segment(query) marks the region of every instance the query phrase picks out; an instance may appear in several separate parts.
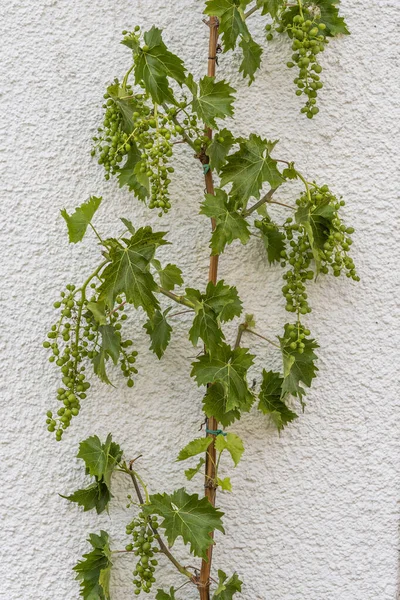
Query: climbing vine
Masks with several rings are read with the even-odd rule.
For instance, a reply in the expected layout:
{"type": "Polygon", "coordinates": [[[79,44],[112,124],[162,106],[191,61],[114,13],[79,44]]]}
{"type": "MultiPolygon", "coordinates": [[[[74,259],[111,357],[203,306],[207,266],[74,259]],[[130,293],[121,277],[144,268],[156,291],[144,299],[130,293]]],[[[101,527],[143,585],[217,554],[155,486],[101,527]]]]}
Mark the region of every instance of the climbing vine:
{"type": "MultiPolygon", "coordinates": [[[[229,426],[254,407],[270,418],[280,432],[298,417],[296,403],[304,409],[306,393],[317,373],[317,344],[306,323],[311,309],[307,284],[330,274],[358,280],[351,251],[353,228],[344,223],[341,214],[346,202],[323,182],[317,182],[298,170],[293,161],[281,155],[276,142],[252,133],[247,138],[228,129],[234,108],[236,90],[224,79],[215,77],[219,54],[233,51],[241,56],[239,71],[251,85],[260,66],[264,49],[250,34],[254,15],[265,18],[265,35],[268,43],[277,35],[289,37],[287,67],[296,69],[296,95],[306,99],[300,111],[310,119],[318,115],[317,98],[322,87],[320,58],[330,40],[338,34],[349,34],[337,0],[207,0],[203,6],[209,34],[208,72],[198,82],[186,68],[183,60],[168,49],[158,28],[122,31],[128,59],[126,74],[115,78],[104,93],[102,121],[93,140],[92,155],[104,170],[106,180],[114,178],[161,218],[174,204],[169,190],[175,171],[174,153],[176,144],[183,144],[194,158],[193,169],[203,169],[206,191],[196,213],[211,220],[209,280],[194,288],[185,287],[183,271],[176,264],[160,262],[158,249],[168,243],[168,233],[122,218],[120,236],[109,237],[95,227],[95,215],[103,199],[93,195],[71,213],[61,210],[71,243],[78,243],[90,231],[97,244],[98,259],[83,283],[68,284],[54,304],[57,316],[43,344],[50,354],[49,361],[59,369],[58,408],[47,411],[47,427],[59,442],[79,413],[96,376],[106,384],[119,381],[112,365],[119,366],[128,387],[133,388],[137,372],[135,338],[147,334],[150,351],[161,361],[173,334],[171,310],[176,303],[193,316],[187,336],[199,353],[192,363],[190,377],[203,391],[202,405],[206,420],[205,437],[198,434],[178,453],[177,460],[189,464],[184,472],[186,479],[204,478],[205,495],[189,494],[183,487],[171,493],[153,492],[141,476],[138,458],[127,456],[109,434],[104,442],[94,435],[80,443],[78,455],[92,481],[89,486],[63,497],[84,509],[103,513],[112,500],[112,479],[125,476],[132,490],[127,497],[132,516],[126,526],[127,544],[123,554],[131,557],[134,595],[153,592],[157,600],[184,600],[186,584],[197,588],[201,600],[230,600],[243,586],[233,564],[231,575],[212,569],[214,532],[224,533],[223,514],[216,506],[216,491],[232,492],[232,484],[225,472],[230,461],[236,468],[245,449],[239,436],[229,431],[229,426]],[[243,313],[246,303],[232,283],[218,279],[218,259],[236,239],[244,245],[255,235],[265,249],[266,261],[282,268],[282,294],[289,321],[276,334],[259,331],[252,315],[243,313]],[[272,345],[282,358],[281,372],[264,365],[258,384],[249,386],[248,371],[256,358],[245,345],[252,335],[272,345]],[[153,588],[165,559],[177,569],[177,585],[167,590],[153,588]],[[202,560],[197,568],[179,563],[172,551],[177,538],[186,545],[189,554],[202,560]],[[288,204],[279,201],[279,191],[286,185],[289,189],[295,179],[304,190],[288,204]],[[145,316],[141,331],[128,321],[128,313],[140,308],[145,316]],[[229,340],[223,325],[236,321],[237,339],[229,340]],[[284,207],[289,217],[278,221],[271,210],[274,204],[284,207]]],[[[111,548],[107,532],[89,535],[90,550],[74,568],[83,599],[110,600],[110,570],[120,551],[111,548]]]]}

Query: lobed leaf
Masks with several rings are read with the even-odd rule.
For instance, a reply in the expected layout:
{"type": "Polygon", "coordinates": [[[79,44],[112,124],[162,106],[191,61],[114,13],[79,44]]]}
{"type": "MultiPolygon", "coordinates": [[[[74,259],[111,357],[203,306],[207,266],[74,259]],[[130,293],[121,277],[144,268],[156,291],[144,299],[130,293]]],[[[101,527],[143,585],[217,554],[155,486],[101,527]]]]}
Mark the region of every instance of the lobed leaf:
{"type": "Polygon", "coordinates": [[[268,372],[264,369],[262,374],[263,379],[259,396],[259,401],[258,408],[265,414],[269,415],[279,431],[280,431],[289,423],[296,419],[298,415],[289,409],[282,399],[282,389],[283,379],[279,373],[270,371],[268,372]]]}
{"type": "Polygon", "coordinates": [[[91,196],[89,200],[76,208],[74,213],[70,215],[67,213],[66,209],[61,210],[61,214],[67,224],[70,243],[76,243],[82,240],[86,232],[87,228],[100,205],[102,198],[100,197],[91,196]]]}
{"type": "Polygon", "coordinates": [[[81,589],[80,594],[84,600],[110,600],[109,582],[112,564],[111,559],[111,553],[109,545],[109,535],[104,531],[100,531],[100,535],[90,534],[88,540],[94,550],[83,555],[83,559],[72,569],[77,573],[76,579],[80,581],[80,585],[81,589]]]}
{"type": "Polygon", "coordinates": [[[169,495],[165,493],[150,496],[150,504],[143,506],[143,512],[148,515],[157,514],[164,518],[159,527],[164,529],[169,545],[172,546],[178,537],[182,538],[183,542],[190,545],[190,551],[196,556],[207,559],[207,549],[214,543],[210,535],[213,531],[218,530],[224,534],[224,530],[221,519],[223,513],[211,505],[207,498],[199,498],[197,494],[190,495],[182,488],[169,495]]]}

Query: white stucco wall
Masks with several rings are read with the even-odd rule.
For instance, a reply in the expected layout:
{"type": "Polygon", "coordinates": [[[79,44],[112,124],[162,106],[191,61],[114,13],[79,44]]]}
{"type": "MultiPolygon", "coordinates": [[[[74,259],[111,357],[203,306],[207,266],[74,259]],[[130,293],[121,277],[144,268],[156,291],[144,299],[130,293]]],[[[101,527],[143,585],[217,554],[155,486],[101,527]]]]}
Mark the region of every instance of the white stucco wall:
{"type": "MultiPolygon", "coordinates": [[[[328,184],[349,202],[343,212],[354,227],[354,256],[362,279],[358,285],[329,277],[311,288],[313,311],[308,323],[320,344],[319,376],[308,396],[306,412],[280,436],[256,410],[231,428],[243,437],[247,452],[233,476],[234,495],[219,496],[218,504],[226,513],[226,537],[219,536],[214,566],[238,571],[244,581],[243,600],[396,600],[399,591],[397,564],[399,475],[398,374],[398,188],[395,159],[399,131],[398,9],[397,0],[342,0],[352,36],[334,41],[323,57],[325,89],[321,95],[319,116],[311,122],[299,116],[290,71],[284,66],[290,52],[286,43],[278,40],[270,46],[255,84],[250,89],[237,74],[238,55],[221,57],[219,70],[238,90],[235,131],[245,134],[255,130],[265,137],[280,138],[279,156],[295,160],[306,174],[328,184]]],[[[53,317],[52,305],[64,283],[80,281],[97,259],[95,243],[90,237],[79,246],[69,246],[59,209],[75,207],[93,193],[105,199],[96,219],[99,229],[106,234],[118,231],[118,216],[127,216],[136,224],[159,224],[157,218],[113,182],[104,182],[102,170],[90,157],[90,143],[101,113],[99,106],[106,82],[124,72],[130,52],[118,43],[121,30],[138,24],[162,26],[171,49],[185,57],[189,68],[199,76],[205,71],[207,31],[201,21],[203,1],[195,0],[166,1],[150,0],[6,0],[0,8],[1,48],[0,132],[1,136],[1,483],[0,600],[77,600],[79,588],[70,570],[86,547],[86,534],[104,527],[118,546],[125,544],[124,525],[129,519],[122,482],[115,482],[115,498],[110,516],[84,513],[57,495],[73,491],[85,481],[81,465],[75,458],[79,441],[94,432],[103,438],[109,430],[130,456],[142,453],[141,467],[153,490],[172,490],[183,484],[182,466],[173,462],[179,449],[195,435],[201,421],[201,391],[188,376],[193,350],[185,339],[188,322],[183,319],[161,363],[147,349],[148,344],[137,314],[133,319],[140,372],[131,391],[116,377],[116,390],[97,383],[63,442],[58,445],[44,427],[44,411],[56,406],[57,371],[49,365],[41,345],[53,317]]],[[[172,181],[173,208],[162,224],[174,245],[167,250],[182,268],[188,285],[205,283],[208,266],[208,222],[196,215],[203,188],[201,172],[188,153],[177,158],[181,179],[172,181]]],[[[260,331],[276,336],[286,319],[280,294],[280,269],[269,268],[256,238],[245,248],[236,244],[221,258],[220,275],[238,288],[247,312],[255,312],[260,331]]],[[[112,600],[132,599],[129,557],[116,558],[112,586],[112,600]]],[[[275,356],[270,348],[252,339],[251,346],[259,355],[258,368],[275,356]]],[[[168,569],[160,577],[160,585],[178,581],[168,569]]],[[[184,600],[197,597],[185,587],[180,596],[184,600]]],[[[288,199],[296,192],[294,186],[281,196],[288,199]]],[[[201,492],[200,479],[188,487],[201,492]]]]}

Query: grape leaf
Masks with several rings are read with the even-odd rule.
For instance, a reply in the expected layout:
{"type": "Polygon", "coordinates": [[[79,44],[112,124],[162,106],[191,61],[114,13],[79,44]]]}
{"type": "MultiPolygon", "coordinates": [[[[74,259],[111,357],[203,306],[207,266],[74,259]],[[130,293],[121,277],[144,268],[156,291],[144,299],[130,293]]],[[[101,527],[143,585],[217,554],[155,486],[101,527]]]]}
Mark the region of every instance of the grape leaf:
{"type": "Polygon", "coordinates": [[[76,579],[80,581],[80,585],[81,589],[80,594],[84,600],[110,600],[109,582],[111,569],[112,565],[111,560],[111,553],[109,545],[109,535],[104,531],[100,531],[100,535],[90,534],[88,540],[93,548],[89,553],[83,555],[83,559],[72,569],[77,573],[76,579]]]}
{"type": "Polygon", "coordinates": [[[233,595],[237,592],[241,592],[242,581],[238,577],[235,572],[227,581],[227,576],[222,570],[218,570],[219,584],[213,596],[212,600],[233,600],[233,595]]]}
{"type": "Polygon", "coordinates": [[[262,374],[263,378],[260,391],[258,408],[265,414],[269,415],[277,427],[278,431],[280,431],[289,423],[296,419],[297,417],[296,413],[292,412],[282,400],[282,387],[283,379],[279,373],[270,371],[268,372],[264,369],[262,374]]]}
{"type": "Polygon", "coordinates": [[[144,34],[144,40],[147,47],[146,51],[138,49],[135,59],[135,80],[137,84],[142,84],[155,103],[160,104],[167,102],[175,103],[173,93],[169,85],[168,78],[171,78],[181,84],[185,81],[185,70],[182,60],[168,50],[162,39],[161,30],[153,26],[149,31],[144,34]]]}
{"type": "Polygon", "coordinates": [[[322,250],[324,244],[327,240],[329,236],[335,211],[333,206],[328,203],[325,203],[311,210],[309,206],[299,207],[295,214],[296,222],[302,225],[306,231],[318,273],[320,269],[321,259],[319,250],[322,250]]]}
{"type": "MultiPolygon", "coordinates": [[[[315,12],[319,9],[321,17],[319,22],[324,23],[327,27],[321,34],[332,37],[338,34],[344,34],[346,35],[350,33],[345,22],[344,18],[339,16],[339,10],[340,0],[313,0],[312,2],[307,3],[308,5],[303,7],[306,17],[314,18],[315,12]]],[[[288,8],[281,15],[282,26],[287,27],[292,25],[294,16],[301,14],[300,13],[299,5],[288,8]]]]}
{"type": "Polygon", "coordinates": [[[120,336],[113,325],[103,325],[99,327],[99,331],[102,337],[102,341],[100,347],[100,351],[96,354],[92,360],[93,363],[94,371],[102,381],[109,384],[110,382],[106,372],[106,361],[109,357],[113,360],[114,364],[118,363],[120,351],[120,336]]]}
{"type": "Polygon", "coordinates": [[[313,5],[318,6],[321,12],[321,17],[320,21],[326,25],[326,29],[325,31],[328,35],[333,36],[340,34],[350,35],[350,33],[345,22],[344,18],[339,16],[339,10],[340,0],[313,0],[313,5]]]}
{"type": "Polygon", "coordinates": [[[241,138],[240,143],[240,149],[236,152],[228,157],[227,162],[221,170],[221,186],[224,187],[227,183],[232,183],[231,196],[240,203],[241,206],[245,207],[250,197],[260,198],[260,191],[264,182],[268,182],[272,188],[277,188],[284,180],[279,172],[277,168],[277,162],[269,155],[277,142],[272,142],[263,139],[255,134],[251,134],[248,139],[241,138]]]}
{"type": "Polygon", "coordinates": [[[248,242],[250,235],[249,227],[247,222],[236,209],[236,205],[233,200],[229,200],[225,191],[220,189],[215,189],[215,195],[209,194],[205,194],[205,199],[201,206],[200,214],[203,214],[216,220],[216,227],[212,233],[210,245],[213,254],[219,254],[223,252],[226,245],[232,243],[235,239],[239,239],[244,245],[248,242]]]}
{"type": "Polygon", "coordinates": [[[239,36],[245,39],[249,39],[250,35],[244,18],[243,5],[239,0],[208,0],[206,3],[205,14],[219,17],[219,30],[222,36],[224,48],[224,52],[235,48],[236,43],[239,36]]]}
{"type": "Polygon", "coordinates": [[[76,243],[82,240],[90,223],[102,200],[102,197],[91,196],[89,200],[75,209],[75,212],[70,215],[67,213],[66,209],[61,210],[61,214],[66,222],[69,236],[69,243],[76,243]]]}
{"type": "Polygon", "coordinates": [[[268,219],[264,219],[254,224],[260,230],[268,258],[269,263],[279,262],[281,259],[281,254],[285,249],[285,235],[279,231],[278,227],[268,219]]]}
{"type": "Polygon", "coordinates": [[[92,301],[87,304],[87,306],[88,310],[92,313],[96,321],[99,325],[105,325],[106,323],[105,304],[104,302],[98,302],[92,301]]]}
{"type": "Polygon", "coordinates": [[[79,451],[77,457],[84,460],[88,473],[106,484],[110,490],[111,476],[114,469],[120,461],[122,456],[122,451],[119,445],[112,441],[112,437],[110,433],[106,439],[105,443],[101,442],[98,436],[92,436],[81,442],[79,447],[79,451]]]}
{"type": "Polygon", "coordinates": [[[169,495],[165,493],[150,496],[150,504],[142,507],[143,512],[148,515],[157,514],[163,518],[160,528],[164,529],[169,545],[172,546],[178,537],[182,537],[184,544],[189,544],[191,552],[196,556],[207,559],[207,548],[214,543],[210,535],[214,530],[224,531],[221,519],[223,513],[211,505],[207,498],[199,498],[197,494],[190,495],[182,488],[169,495]]]}
{"type": "Polygon", "coordinates": [[[145,227],[137,230],[130,239],[123,239],[122,243],[114,239],[114,244],[109,253],[110,262],[103,271],[101,275],[102,283],[100,287],[100,300],[104,300],[111,309],[114,304],[115,298],[121,293],[125,295],[127,302],[132,303],[137,309],[140,305],[147,313],[150,318],[159,307],[159,303],[154,294],[158,287],[149,269],[150,262],[153,258],[157,247],[168,243],[163,238],[164,232],[154,233],[150,227],[145,227]]]}
{"type": "Polygon", "coordinates": [[[180,286],[183,284],[182,271],[176,265],[169,263],[163,268],[158,260],[154,259],[151,264],[155,267],[160,279],[161,287],[169,291],[174,289],[176,286],[180,286]]]}
{"type": "Polygon", "coordinates": [[[169,593],[162,591],[164,590],[158,589],[156,597],[156,600],[177,600],[175,594],[175,588],[171,587],[169,593]]]}
{"type": "Polygon", "coordinates": [[[233,115],[233,103],[235,99],[233,95],[236,90],[223,80],[215,81],[215,77],[206,76],[201,79],[198,86],[194,81],[192,75],[189,75],[186,82],[193,95],[192,107],[194,112],[198,115],[205,125],[212,127],[217,127],[216,118],[225,118],[233,115]]]}
{"type": "Polygon", "coordinates": [[[283,0],[257,0],[257,6],[262,9],[261,15],[270,14],[273,19],[278,15],[279,10],[284,4],[283,0]]]}
{"type": "Polygon", "coordinates": [[[140,168],[142,165],[141,158],[139,150],[134,142],[130,141],[130,145],[132,146],[127,155],[127,159],[123,166],[119,168],[118,179],[120,187],[127,186],[130,191],[133,191],[136,197],[143,201],[149,196],[149,181],[146,173],[141,173],[140,168]]]}
{"type": "Polygon", "coordinates": [[[314,339],[308,339],[304,338],[302,341],[305,346],[302,355],[297,351],[290,348],[290,341],[286,335],[283,339],[279,337],[282,351],[284,370],[284,377],[282,385],[282,398],[288,393],[298,397],[301,401],[305,392],[300,383],[310,387],[318,369],[315,364],[317,357],[313,350],[319,347],[314,339]]]}
{"type": "Polygon", "coordinates": [[[232,486],[231,481],[229,477],[225,477],[224,479],[218,478],[217,479],[217,483],[223,492],[224,491],[232,492],[232,486]]]}
{"type": "Polygon", "coordinates": [[[241,314],[242,306],[235,287],[225,286],[222,279],[215,285],[211,282],[208,283],[205,294],[201,294],[198,290],[190,288],[186,288],[186,296],[195,306],[195,316],[192,326],[189,332],[189,340],[196,346],[200,337],[203,340],[208,351],[213,353],[223,339],[224,335],[219,326],[219,320],[224,321],[228,321],[241,314]]]}
{"type": "Polygon", "coordinates": [[[151,341],[150,349],[156,354],[159,359],[162,357],[169,343],[171,335],[172,328],[168,322],[166,317],[171,308],[167,308],[164,312],[157,310],[148,320],[143,326],[150,337],[151,341]]]}
{"type": "Polygon", "coordinates": [[[238,295],[236,287],[227,285],[224,284],[224,280],[219,280],[215,286],[212,281],[207,284],[206,292],[203,296],[203,300],[208,306],[214,310],[222,322],[230,321],[235,317],[240,316],[242,312],[242,303],[238,295]]]}
{"type": "Polygon", "coordinates": [[[263,50],[259,44],[255,42],[252,38],[249,39],[243,38],[239,44],[242,50],[243,54],[243,58],[241,63],[239,67],[239,72],[243,73],[243,78],[249,77],[249,86],[255,79],[254,75],[259,68],[261,64],[261,58],[263,50]]]}
{"type": "Polygon", "coordinates": [[[192,480],[195,475],[199,472],[205,463],[205,459],[201,458],[196,466],[196,467],[185,470],[185,475],[188,480],[192,480]]]}
{"type": "Polygon", "coordinates": [[[191,376],[195,378],[199,386],[217,382],[223,386],[226,397],[226,411],[238,408],[251,402],[252,395],[248,387],[246,377],[248,368],[252,365],[254,356],[248,353],[248,349],[239,348],[233,349],[223,342],[213,356],[206,354],[198,358],[196,362],[192,363],[191,376]]]}
{"type": "Polygon", "coordinates": [[[210,145],[206,148],[206,154],[209,158],[210,168],[219,172],[226,161],[226,157],[236,141],[234,136],[228,129],[224,128],[215,134],[210,145]]]}
{"type": "Polygon", "coordinates": [[[181,461],[186,460],[191,457],[204,453],[213,441],[213,437],[203,437],[201,438],[197,438],[188,443],[179,453],[178,458],[177,456],[177,461],[181,461]]]}
{"type": "Polygon", "coordinates": [[[236,467],[240,461],[242,455],[244,451],[243,443],[240,437],[232,433],[228,433],[226,436],[218,435],[215,440],[215,447],[218,452],[228,451],[231,456],[234,463],[236,467]]]}
{"type": "Polygon", "coordinates": [[[60,496],[83,507],[84,512],[94,509],[96,509],[97,514],[99,514],[106,510],[109,503],[112,497],[111,493],[107,485],[102,481],[96,481],[96,482],[87,487],[88,488],[78,490],[69,496],[61,495],[60,496]]]}
{"type": "Polygon", "coordinates": [[[253,401],[253,396],[250,403],[248,404],[246,410],[242,405],[238,411],[238,409],[226,410],[227,397],[223,385],[219,383],[214,384],[209,386],[203,400],[203,411],[209,418],[214,417],[225,427],[228,426],[236,420],[240,419],[241,415],[240,411],[249,410],[253,401]]]}

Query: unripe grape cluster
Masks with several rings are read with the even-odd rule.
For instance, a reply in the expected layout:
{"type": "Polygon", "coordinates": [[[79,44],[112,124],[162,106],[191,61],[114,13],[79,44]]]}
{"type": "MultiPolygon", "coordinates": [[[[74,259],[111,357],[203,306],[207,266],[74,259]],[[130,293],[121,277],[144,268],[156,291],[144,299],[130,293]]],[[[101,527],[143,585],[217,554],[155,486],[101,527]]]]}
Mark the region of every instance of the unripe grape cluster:
{"type": "Polygon", "coordinates": [[[325,46],[329,41],[323,33],[327,26],[323,23],[318,21],[316,16],[313,20],[307,19],[300,15],[296,15],[293,19],[293,23],[287,33],[293,38],[292,48],[293,52],[292,61],[287,63],[288,68],[293,68],[296,64],[299,69],[299,75],[293,80],[297,87],[296,95],[301,96],[306,95],[308,99],[305,105],[301,110],[310,119],[320,111],[316,105],[318,92],[324,85],[320,80],[320,75],[322,68],[318,61],[317,55],[325,50],[325,46]]]}
{"type": "Polygon", "coordinates": [[[290,216],[285,223],[285,230],[287,239],[289,242],[290,251],[284,250],[281,253],[282,261],[281,266],[285,267],[287,261],[292,267],[282,275],[285,282],[282,291],[286,301],[286,310],[289,312],[297,312],[304,315],[312,311],[308,303],[308,296],[306,290],[306,282],[314,278],[314,272],[310,267],[313,256],[310,246],[307,234],[303,226],[293,222],[293,220],[290,216]]]}
{"type": "Polygon", "coordinates": [[[128,524],[126,528],[127,535],[132,535],[133,539],[133,543],[128,544],[125,549],[129,552],[133,552],[138,558],[133,574],[134,578],[133,583],[135,587],[134,594],[138,596],[141,592],[150,593],[152,585],[156,580],[154,574],[158,562],[154,555],[160,550],[155,541],[155,531],[158,526],[158,521],[156,516],[148,517],[141,513],[139,513],[138,517],[128,524]]]}
{"type": "Polygon", "coordinates": [[[325,232],[323,244],[318,250],[321,261],[321,272],[327,275],[331,269],[334,276],[338,277],[343,272],[355,281],[359,281],[360,279],[356,271],[354,261],[348,253],[353,242],[351,236],[354,232],[354,228],[346,226],[342,221],[339,215],[339,209],[345,205],[344,199],[338,199],[335,195],[331,193],[327,184],[319,187],[314,182],[310,187],[310,197],[305,192],[295,203],[300,207],[309,207],[311,214],[319,207],[328,206],[332,207],[333,211],[333,217],[328,221],[324,220],[324,225],[329,227],[325,232]]]}
{"type": "MultiPolygon", "coordinates": [[[[307,100],[305,105],[301,110],[310,120],[320,111],[316,105],[317,101],[318,91],[324,86],[320,79],[320,75],[322,68],[318,61],[318,55],[324,51],[326,45],[329,41],[326,35],[326,24],[320,21],[320,13],[312,15],[307,13],[306,17],[299,14],[295,15],[289,24],[283,24],[279,17],[275,20],[275,30],[279,33],[286,32],[292,40],[292,46],[293,54],[290,61],[286,63],[289,68],[293,68],[297,65],[299,71],[298,76],[293,80],[297,87],[296,96],[307,95],[307,100]]],[[[273,26],[269,23],[266,27],[267,33],[267,40],[273,40],[273,26]]]]}
{"type": "Polygon", "coordinates": [[[306,346],[304,342],[305,342],[310,334],[310,330],[306,329],[299,321],[295,324],[286,324],[284,330],[283,345],[283,349],[290,353],[295,353],[303,354],[306,346]]]}
{"type": "MultiPolygon", "coordinates": [[[[57,389],[57,399],[61,404],[55,415],[49,410],[46,415],[47,430],[55,433],[57,441],[61,440],[63,433],[69,426],[73,418],[78,415],[81,407],[81,401],[87,397],[87,392],[91,385],[87,380],[85,360],[94,361],[101,350],[101,329],[93,314],[87,307],[89,301],[82,295],[81,290],[72,284],[68,284],[65,291],[61,292],[60,299],[54,303],[54,308],[59,310],[60,314],[56,323],[52,325],[42,346],[51,352],[49,362],[54,363],[60,368],[62,385],[57,389]]],[[[121,370],[127,379],[128,388],[133,386],[132,375],[138,373],[134,365],[138,352],[126,350],[132,345],[132,340],[120,341],[121,352],[120,357],[121,370]]],[[[122,313],[124,306],[120,305],[108,316],[110,321],[119,337],[122,324],[118,321],[124,321],[127,317],[122,313]]],[[[97,287],[92,283],[94,291],[97,287]]],[[[93,296],[92,301],[97,297],[93,296]]]]}

